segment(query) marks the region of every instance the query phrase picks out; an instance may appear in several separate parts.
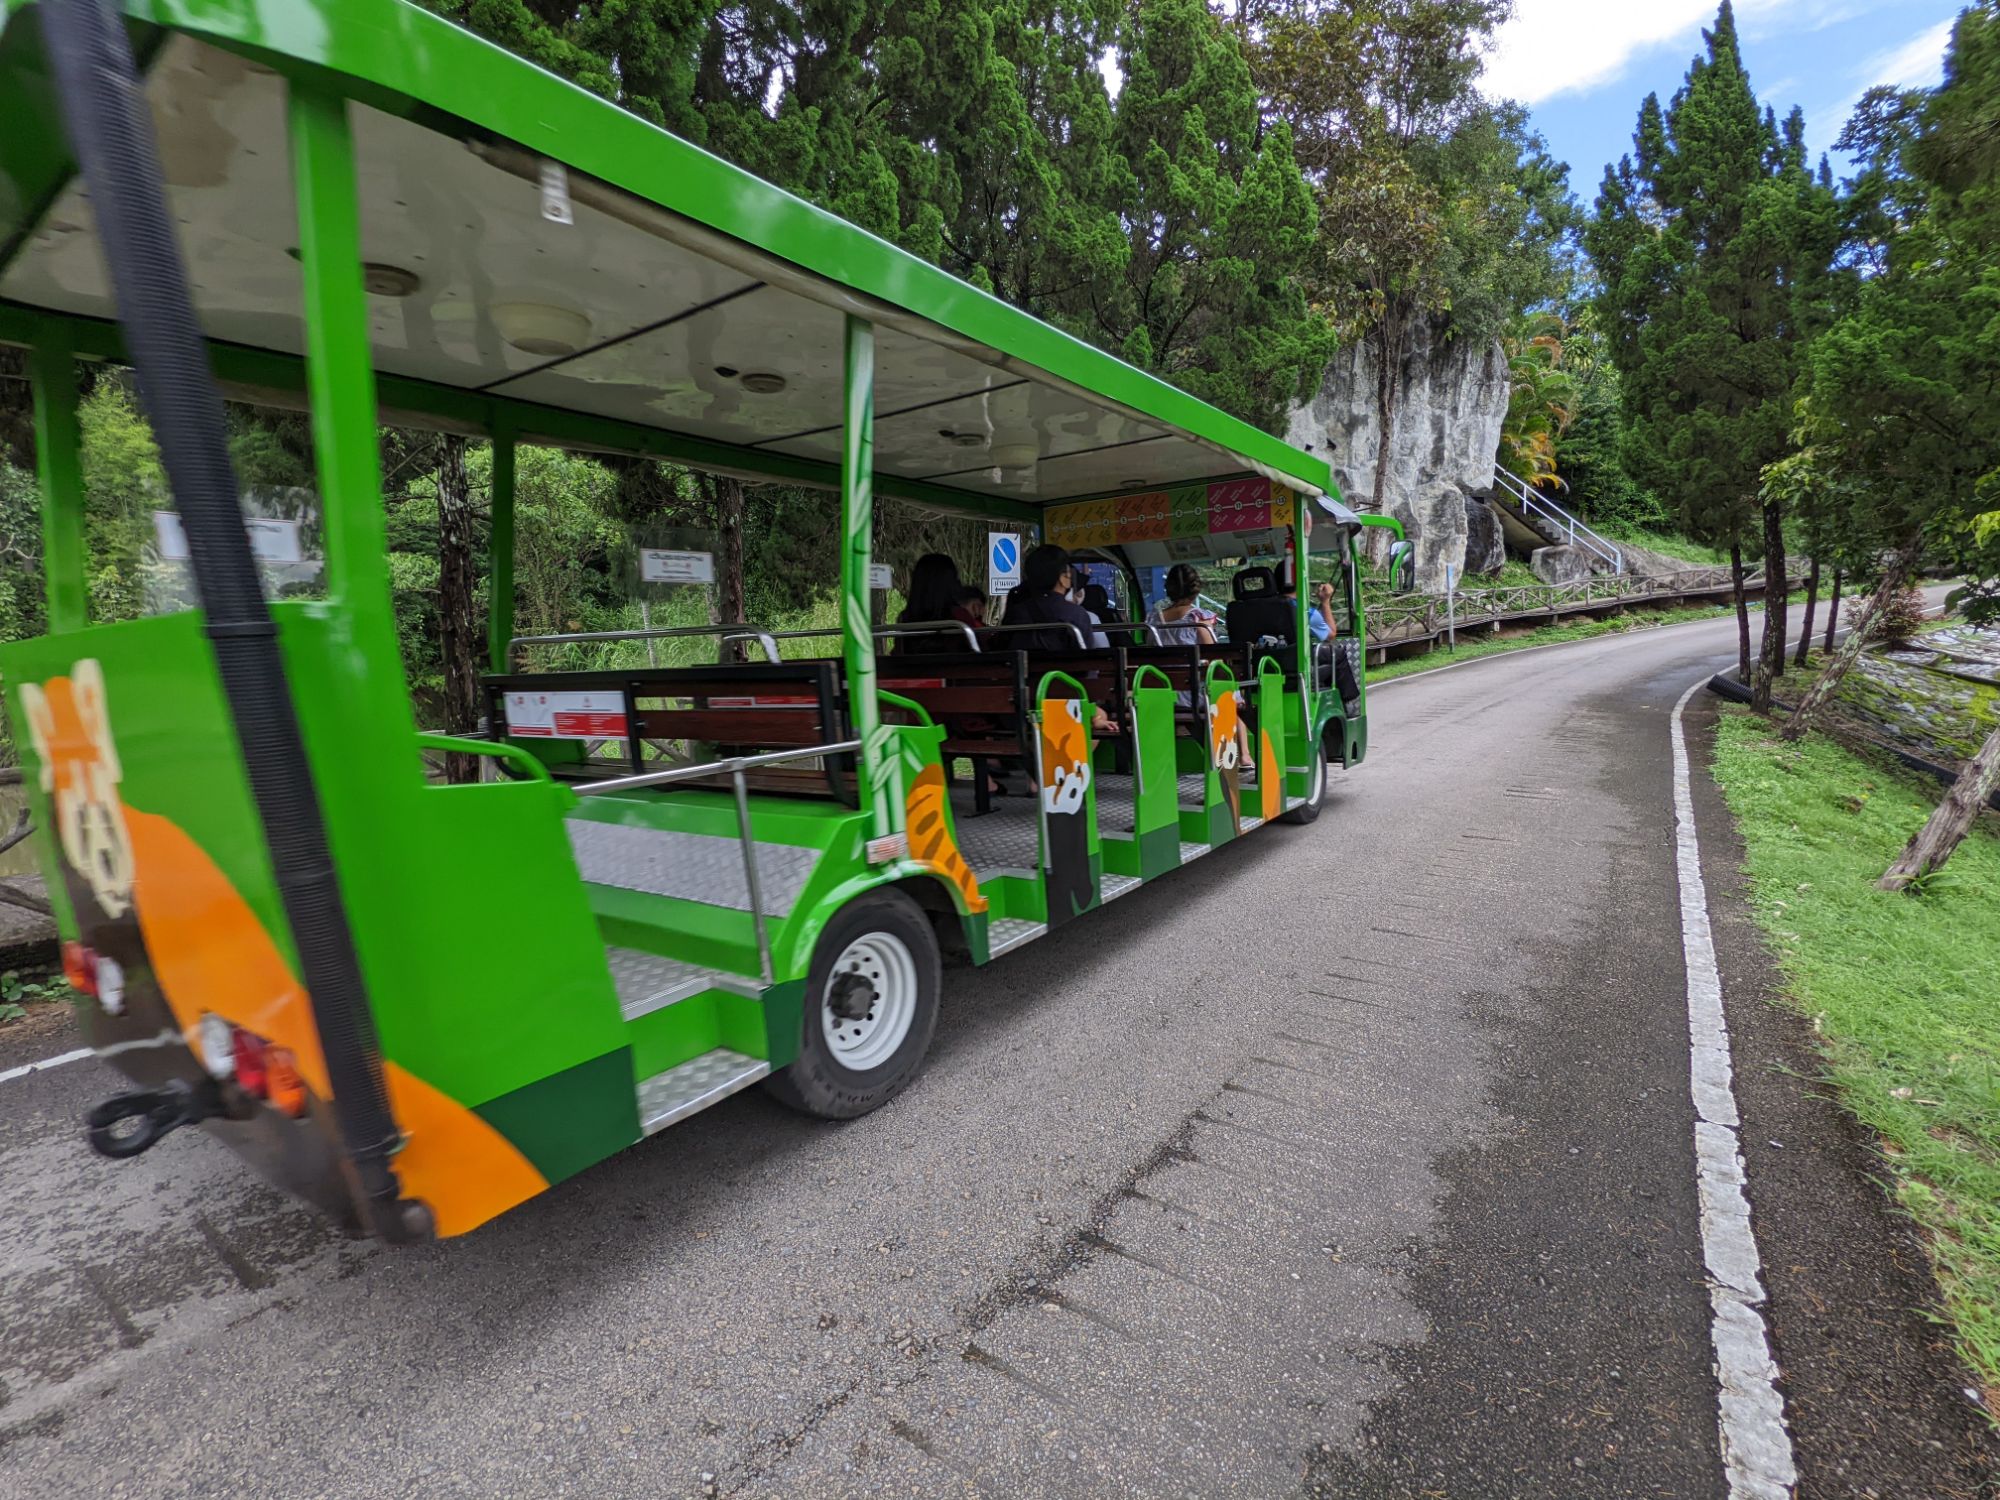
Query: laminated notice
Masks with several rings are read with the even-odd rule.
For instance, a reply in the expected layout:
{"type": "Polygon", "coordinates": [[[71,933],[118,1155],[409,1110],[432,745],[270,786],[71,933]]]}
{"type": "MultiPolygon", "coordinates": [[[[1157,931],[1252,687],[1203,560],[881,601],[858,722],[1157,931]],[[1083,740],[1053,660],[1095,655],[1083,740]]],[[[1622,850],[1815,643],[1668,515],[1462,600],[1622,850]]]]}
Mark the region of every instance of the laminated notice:
{"type": "Polygon", "coordinates": [[[616,691],[593,692],[511,692],[506,695],[507,732],[510,736],[573,739],[627,738],[628,726],[623,694],[616,691]]]}

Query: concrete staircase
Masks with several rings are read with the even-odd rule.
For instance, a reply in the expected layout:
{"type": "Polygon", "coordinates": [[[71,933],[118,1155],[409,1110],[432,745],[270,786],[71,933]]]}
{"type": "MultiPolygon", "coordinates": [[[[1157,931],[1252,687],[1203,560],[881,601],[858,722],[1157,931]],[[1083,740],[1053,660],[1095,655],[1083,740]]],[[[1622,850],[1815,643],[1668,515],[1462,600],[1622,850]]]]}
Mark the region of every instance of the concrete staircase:
{"type": "Polygon", "coordinates": [[[1511,548],[1527,555],[1543,547],[1573,547],[1588,560],[1592,571],[1603,570],[1615,575],[1626,571],[1622,549],[1503,467],[1496,466],[1493,502],[1511,548]]]}

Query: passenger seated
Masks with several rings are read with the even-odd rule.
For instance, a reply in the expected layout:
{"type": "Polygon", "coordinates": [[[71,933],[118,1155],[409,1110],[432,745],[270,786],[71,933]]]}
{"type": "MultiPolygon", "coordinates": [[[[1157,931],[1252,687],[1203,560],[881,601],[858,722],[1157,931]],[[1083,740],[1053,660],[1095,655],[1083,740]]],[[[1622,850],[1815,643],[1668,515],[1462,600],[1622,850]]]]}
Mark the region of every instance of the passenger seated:
{"type": "MultiPolygon", "coordinates": [[[[1102,625],[1119,625],[1123,623],[1118,610],[1112,603],[1104,584],[1091,583],[1084,586],[1079,603],[1102,625]]],[[[1119,635],[1129,637],[1130,633],[1120,631],[1119,635]]]]}
{"type": "MultiPolygon", "coordinates": [[[[1170,568],[1165,579],[1165,599],[1149,613],[1148,623],[1156,628],[1160,643],[1167,645],[1212,645],[1216,643],[1215,626],[1218,617],[1198,605],[1201,588],[1200,575],[1191,564],[1181,563],[1170,568]]],[[[1249,755],[1247,732],[1240,712],[1237,722],[1238,764],[1247,771],[1254,767],[1249,755]]],[[[1191,694],[1182,692],[1175,695],[1181,708],[1191,707],[1191,694]]],[[[1238,694],[1239,709],[1243,698],[1238,694]]]]}
{"type": "MultiPolygon", "coordinates": [[[[1307,613],[1307,622],[1314,645],[1315,683],[1320,689],[1336,685],[1346,714],[1351,719],[1358,710],[1359,687],[1353,668],[1346,654],[1337,650],[1338,624],[1334,602],[1335,590],[1331,583],[1323,581],[1314,588],[1314,605],[1307,613]]],[[[1288,566],[1284,577],[1285,597],[1288,607],[1295,607],[1297,596],[1295,570],[1288,566]]]]}
{"type": "MultiPolygon", "coordinates": [[[[932,553],[921,556],[913,567],[906,605],[897,622],[903,626],[942,623],[963,624],[976,631],[984,626],[983,616],[968,611],[961,596],[970,591],[977,598],[977,591],[966,589],[954,560],[945,554],[932,553]]],[[[977,646],[969,646],[962,630],[941,629],[893,638],[892,647],[896,655],[962,653],[977,646]]]]}
{"type": "Polygon", "coordinates": [[[1026,630],[1000,638],[1009,649],[1055,652],[1076,650],[1077,638],[1066,626],[1075,626],[1088,644],[1097,631],[1097,622],[1070,597],[1073,586],[1073,574],[1067,550],[1051,543],[1030,550],[1023,561],[1022,584],[1009,595],[1003,625],[1044,625],[1052,628],[1036,631],[1026,630]]]}
{"type": "Polygon", "coordinates": [[[957,598],[958,616],[974,626],[976,631],[983,632],[987,625],[985,614],[989,602],[986,593],[976,586],[966,585],[960,588],[957,598]]]}
{"type": "Polygon", "coordinates": [[[1213,645],[1216,640],[1214,628],[1218,617],[1198,605],[1201,588],[1200,575],[1192,565],[1182,562],[1170,568],[1165,578],[1165,599],[1149,613],[1147,623],[1155,627],[1161,644],[1170,645],[1213,645]]]}

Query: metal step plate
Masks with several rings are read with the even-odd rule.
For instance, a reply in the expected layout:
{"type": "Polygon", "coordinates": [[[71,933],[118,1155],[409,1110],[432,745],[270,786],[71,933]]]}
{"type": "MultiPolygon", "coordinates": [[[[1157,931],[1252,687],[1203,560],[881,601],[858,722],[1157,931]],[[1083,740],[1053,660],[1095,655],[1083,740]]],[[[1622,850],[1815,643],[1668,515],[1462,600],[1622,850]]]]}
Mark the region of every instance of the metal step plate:
{"type": "Polygon", "coordinates": [[[1181,864],[1186,864],[1210,851],[1211,846],[1205,842],[1181,841],[1179,848],[1179,856],[1181,864]]]}
{"type": "Polygon", "coordinates": [[[1107,903],[1139,887],[1143,882],[1137,877],[1112,874],[1104,874],[1101,880],[1101,900],[1107,903]]]}
{"type": "Polygon", "coordinates": [[[628,1022],[711,989],[720,989],[755,998],[761,993],[757,982],[746,977],[706,968],[638,950],[614,946],[607,949],[607,959],[616,987],[623,1017],[628,1022]]]}
{"type": "Polygon", "coordinates": [[[771,1071],[769,1063],[726,1049],[717,1049],[641,1082],[638,1087],[639,1113],[643,1132],[649,1135],[702,1110],[766,1077],[771,1071]]]}
{"type": "Polygon", "coordinates": [[[990,922],[988,930],[989,958],[996,958],[1011,949],[1044,935],[1047,931],[1046,923],[1012,918],[1000,918],[990,922]]]}

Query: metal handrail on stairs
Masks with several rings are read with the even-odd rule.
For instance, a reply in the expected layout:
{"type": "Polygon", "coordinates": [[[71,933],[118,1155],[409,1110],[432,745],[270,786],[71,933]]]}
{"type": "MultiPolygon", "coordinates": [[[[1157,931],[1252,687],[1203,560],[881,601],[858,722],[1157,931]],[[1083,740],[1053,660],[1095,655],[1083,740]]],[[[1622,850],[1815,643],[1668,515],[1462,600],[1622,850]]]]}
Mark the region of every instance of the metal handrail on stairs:
{"type": "Polygon", "coordinates": [[[1495,480],[1524,515],[1538,517],[1566,536],[1569,544],[1590,552],[1609,564],[1613,573],[1622,574],[1624,570],[1622,551],[1610,540],[1597,533],[1564,509],[1541,495],[1510,471],[1496,465],[1495,480]]]}

